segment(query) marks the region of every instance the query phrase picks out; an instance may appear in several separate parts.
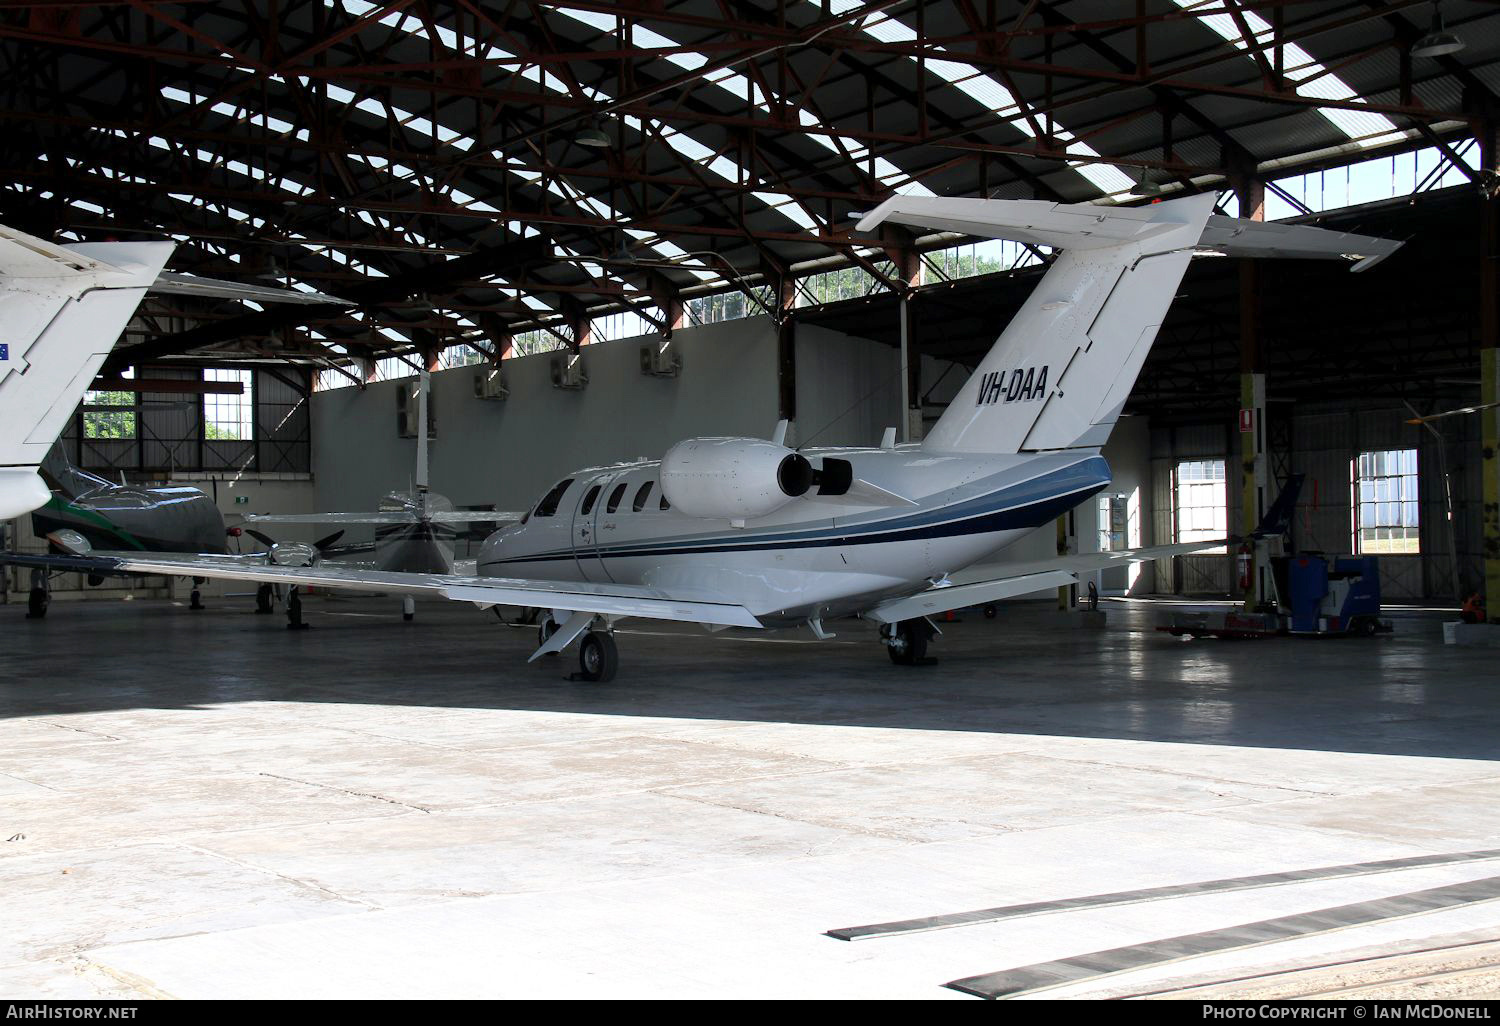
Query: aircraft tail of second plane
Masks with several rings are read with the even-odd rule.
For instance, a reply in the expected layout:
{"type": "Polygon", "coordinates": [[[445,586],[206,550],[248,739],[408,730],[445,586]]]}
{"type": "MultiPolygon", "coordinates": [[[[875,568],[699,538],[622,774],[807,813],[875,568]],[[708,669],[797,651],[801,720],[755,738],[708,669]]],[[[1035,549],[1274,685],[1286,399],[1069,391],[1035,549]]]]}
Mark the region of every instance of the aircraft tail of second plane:
{"type": "Polygon", "coordinates": [[[117,242],[60,246],[0,225],[0,322],[5,328],[0,345],[0,519],[21,514],[46,501],[50,493],[35,472],[173,250],[173,242],[117,242]]]}

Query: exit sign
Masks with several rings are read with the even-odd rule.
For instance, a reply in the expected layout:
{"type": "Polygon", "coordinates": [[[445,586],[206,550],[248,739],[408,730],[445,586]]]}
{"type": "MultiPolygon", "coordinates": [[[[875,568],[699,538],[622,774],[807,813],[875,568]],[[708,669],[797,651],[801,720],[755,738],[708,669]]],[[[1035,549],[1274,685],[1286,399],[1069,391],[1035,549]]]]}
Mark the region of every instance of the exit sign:
{"type": "Polygon", "coordinates": [[[241,505],[248,504],[250,498],[246,495],[234,496],[234,505],[241,505]]]}

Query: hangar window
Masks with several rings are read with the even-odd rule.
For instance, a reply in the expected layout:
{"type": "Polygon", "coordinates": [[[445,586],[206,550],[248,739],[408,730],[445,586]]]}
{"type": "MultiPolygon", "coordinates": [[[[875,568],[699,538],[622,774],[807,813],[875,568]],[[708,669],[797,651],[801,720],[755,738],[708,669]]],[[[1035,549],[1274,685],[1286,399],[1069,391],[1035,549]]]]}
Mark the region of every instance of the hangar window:
{"type": "Polygon", "coordinates": [[[641,512],[644,508],[650,496],[653,486],[653,482],[647,481],[638,490],[632,504],[632,508],[633,512],[641,512]]]}
{"type": "Polygon", "coordinates": [[[252,376],[250,371],[219,368],[205,368],[204,381],[236,384],[243,386],[240,394],[224,394],[204,393],[203,400],[205,439],[212,441],[249,441],[253,439],[253,409],[252,376]]]}
{"type": "Polygon", "coordinates": [[[1224,538],[1227,533],[1228,511],[1225,461],[1221,459],[1179,461],[1175,472],[1176,539],[1178,543],[1204,541],[1224,538]]]}
{"type": "Polygon", "coordinates": [[[601,490],[602,486],[596,484],[589,490],[584,499],[580,511],[580,515],[586,516],[591,512],[601,490]]]}
{"type": "Polygon", "coordinates": [[[606,509],[606,513],[615,513],[617,510],[627,489],[627,483],[621,482],[612,492],[609,498],[606,509]]]}
{"type": "Polygon", "coordinates": [[[1355,519],[1353,537],[1354,552],[1364,554],[1419,554],[1419,510],[1417,449],[1362,452],[1352,465],[1355,519]]]}
{"type": "Polygon", "coordinates": [[[131,440],[137,437],[136,393],[124,391],[92,391],[86,391],[83,402],[83,431],[85,439],[100,439],[131,440]]]}
{"type": "Polygon", "coordinates": [[[573,483],[573,479],[565,479],[552,488],[537,505],[534,516],[541,517],[549,517],[555,515],[562,497],[568,488],[573,483]]]}

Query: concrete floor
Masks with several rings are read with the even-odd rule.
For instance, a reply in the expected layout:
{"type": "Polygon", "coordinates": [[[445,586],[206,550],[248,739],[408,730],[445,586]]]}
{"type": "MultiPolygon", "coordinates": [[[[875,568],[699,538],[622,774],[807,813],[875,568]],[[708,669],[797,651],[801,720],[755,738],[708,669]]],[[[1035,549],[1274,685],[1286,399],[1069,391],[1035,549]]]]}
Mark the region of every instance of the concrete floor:
{"type": "MultiPolygon", "coordinates": [[[[1165,607],[1109,602],[1107,631],[1081,631],[1038,604],[948,627],[933,668],[892,667],[864,624],[841,624],[837,641],[813,644],[806,634],[716,636],[641,622],[620,636],[623,670],[611,686],[567,683],[572,656],[525,664],[535,636],[470,607],[425,603],[407,625],[391,600],[308,601],[312,631],[294,633],[225,598],[201,614],[161,602],[58,603],[40,623],[0,607],[0,994],[38,996],[960,997],[941,983],[1016,966],[1500,874],[1496,861],[1060,914],[849,944],[821,935],[828,929],[1014,903],[1420,854],[1500,847],[1500,674],[1485,650],[1443,647],[1435,616],[1401,616],[1394,637],[1339,641],[1181,642],[1151,631],[1165,607]]],[[[1321,965],[1354,951],[1379,954],[1500,936],[1500,901],[1074,985],[1047,996],[1145,993],[1251,975],[1257,967],[1321,965]]]]}

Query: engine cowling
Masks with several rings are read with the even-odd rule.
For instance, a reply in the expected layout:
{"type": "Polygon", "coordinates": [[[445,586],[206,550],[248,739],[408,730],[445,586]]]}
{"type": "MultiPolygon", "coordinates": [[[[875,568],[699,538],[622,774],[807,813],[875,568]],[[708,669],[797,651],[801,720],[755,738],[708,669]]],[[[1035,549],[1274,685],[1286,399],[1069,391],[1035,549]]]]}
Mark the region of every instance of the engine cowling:
{"type": "Polygon", "coordinates": [[[697,438],[680,442],[667,451],[660,465],[660,480],[663,493],[674,509],[692,516],[743,520],[769,515],[812,488],[815,474],[808,460],[796,451],[767,440],[748,438],[697,438]]]}

